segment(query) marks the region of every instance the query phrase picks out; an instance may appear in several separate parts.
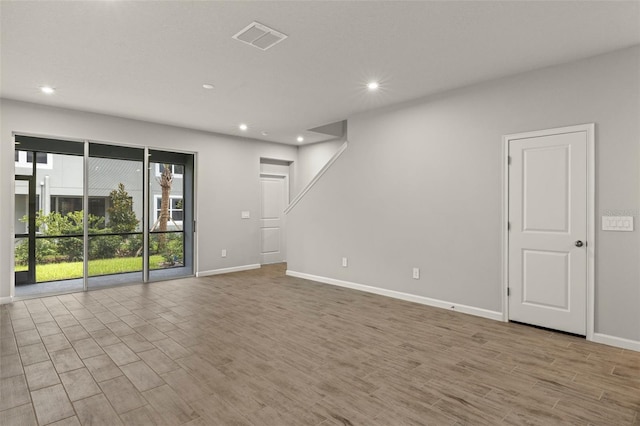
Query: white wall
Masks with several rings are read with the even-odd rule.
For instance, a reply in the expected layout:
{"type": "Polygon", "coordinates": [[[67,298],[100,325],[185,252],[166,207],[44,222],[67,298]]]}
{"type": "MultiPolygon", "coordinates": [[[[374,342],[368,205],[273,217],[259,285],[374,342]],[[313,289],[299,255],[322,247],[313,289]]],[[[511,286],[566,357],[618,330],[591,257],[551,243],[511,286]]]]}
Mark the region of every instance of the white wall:
{"type": "Polygon", "coordinates": [[[298,151],[297,174],[297,182],[294,196],[304,189],[340,148],[344,142],[344,138],[340,138],[333,140],[307,145],[300,146],[298,151]]]}
{"type": "MultiPolygon", "coordinates": [[[[608,210],[622,210],[633,215],[639,227],[640,161],[640,47],[636,47],[569,64],[558,66],[453,91],[395,107],[349,118],[349,148],[288,216],[288,268],[292,271],[357,283],[475,307],[491,311],[501,311],[501,209],[502,135],[592,122],[596,122],[596,205],[598,217],[608,210]],[[411,267],[421,267],[421,280],[412,280],[411,267]],[[340,257],[349,257],[349,268],[341,268],[340,257]]],[[[638,232],[597,232],[595,332],[640,342],[640,238],[638,232]]]]}
{"type": "Polygon", "coordinates": [[[54,108],[2,99],[0,105],[1,120],[0,163],[0,230],[0,301],[9,297],[12,278],[13,259],[11,255],[13,240],[13,194],[12,179],[14,167],[12,132],[34,133],[62,138],[86,139],[117,143],[143,145],[167,149],[197,152],[197,189],[198,271],[203,272],[260,263],[259,252],[260,157],[295,161],[297,157],[297,147],[245,139],[84,112],[54,108]],[[240,216],[242,210],[250,210],[252,219],[242,220],[240,216]],[[227,249],[227,258],[220,258],[222,248],[227,249]]]}

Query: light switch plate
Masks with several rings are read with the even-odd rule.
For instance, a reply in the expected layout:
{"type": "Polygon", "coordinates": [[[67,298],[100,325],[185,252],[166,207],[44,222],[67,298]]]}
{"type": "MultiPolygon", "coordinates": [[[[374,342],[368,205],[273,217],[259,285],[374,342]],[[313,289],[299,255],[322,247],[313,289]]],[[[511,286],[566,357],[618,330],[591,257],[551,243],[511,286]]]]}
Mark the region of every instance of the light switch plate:
{"type": "Polygon", "coordinates": [[[249,219],[250,217],[250,212],[248,211],[242,211],[241,214],[241,218],[244,219],[249,219]]]}
{"type": "Polygon", "coordinates": [[[602,230],[609,231],[633,231],[633,216],[602,216],[602,230]]]}
{"type": "Polygon", "coordinates": [[[420,279],[420,269],[416,267],[414,267],[412,273],[413,280],[414,279],[420,279]]]}

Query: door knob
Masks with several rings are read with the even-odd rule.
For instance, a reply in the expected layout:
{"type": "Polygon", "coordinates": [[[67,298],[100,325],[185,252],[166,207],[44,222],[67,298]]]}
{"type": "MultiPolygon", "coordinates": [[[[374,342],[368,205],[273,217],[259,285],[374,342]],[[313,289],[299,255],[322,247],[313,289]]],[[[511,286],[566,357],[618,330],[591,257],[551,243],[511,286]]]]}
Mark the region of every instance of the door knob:
{"type": "Polygon", "coordinates": [[[581,247],[585,244],[580,240],[579,240],[575,242],[575,246],[577,247],[581,247]]]}

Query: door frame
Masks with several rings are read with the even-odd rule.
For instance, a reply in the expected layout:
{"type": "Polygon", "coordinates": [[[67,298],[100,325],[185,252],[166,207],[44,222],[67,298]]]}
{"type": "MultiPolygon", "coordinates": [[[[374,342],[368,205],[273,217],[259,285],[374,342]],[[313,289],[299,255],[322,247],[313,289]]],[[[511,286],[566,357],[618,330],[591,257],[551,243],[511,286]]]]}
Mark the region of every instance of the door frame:
{"type": "Polygon", "coordinates": [[[281,228],[284,228],[285,235],[281,234],[281,244],[283,244],[285,248],[285,263],[287,258],[286,245],[286,215],[284,212],[289,205],[290,196],[289,181],[289,174],[277,173],[261,172],[259,175],[260,191],[260,212],[258,220],[259,221],[258,226],[259,230],[258,235],[258,240],[260,251],[259,250],[260,261],[260,265],[265,265],[262,261],[262,233],[260,223],[262,216],[262,199],[263,195],[261,182],[263,178],[282,179],[284,192],[284,203],[285,207],[282,213],[282,224],[281,228]]]}
{"type": "Polygon", "coordinates": [[[586,339],[590,341],[594,338],[595,292],[595,250],[596,246],[595,231],[596,218],[595,199],[595,123],[584,124],[504,135],[502,139],[502,215],[501,219],[502,241],[502,300],[503,322],[509,322],[509,298],[508,294],[509,280],[509,232],[508,228],[509,214],[509,147],[510,142],[517,139],[530,138],[567,133],[586,132],[587,140],[587,204],[586,208],[587,220],[587,260],[586,335],[586,339]]]}

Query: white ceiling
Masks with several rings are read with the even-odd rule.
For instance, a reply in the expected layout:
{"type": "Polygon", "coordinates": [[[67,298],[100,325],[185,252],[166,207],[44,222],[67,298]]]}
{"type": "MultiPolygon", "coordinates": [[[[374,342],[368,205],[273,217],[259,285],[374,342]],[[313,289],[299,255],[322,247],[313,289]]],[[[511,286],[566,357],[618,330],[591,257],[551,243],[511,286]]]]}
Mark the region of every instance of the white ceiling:
{"type": "Polygon", "coordinates": [[[223,133],[242,134],[236,127],[241,121],[250,125],[246,137],[296,144],[296,136],[303,134],[307,143],[330,138],[305,130],[340,120],[359,112],[404,101],[474,83],[590,56],[640,43],[640,2],[510,2],[368,2],[338,2],[202,1],[144,2],[114,1],[92,2],[1,2],[1,97],[84,110],[223,133]],[[231,38],[254,20],[287,34],[288,38],[265,52],[231,38]],[[381,90],[370,94],[364,86],[369,79],[380,79],[381,90]],[[58,91],[50,97],[38,91],[41,85],[53,85],[58,91]],[[216,85],[214,91],[201,88],[204,82],[216,85]]]}

